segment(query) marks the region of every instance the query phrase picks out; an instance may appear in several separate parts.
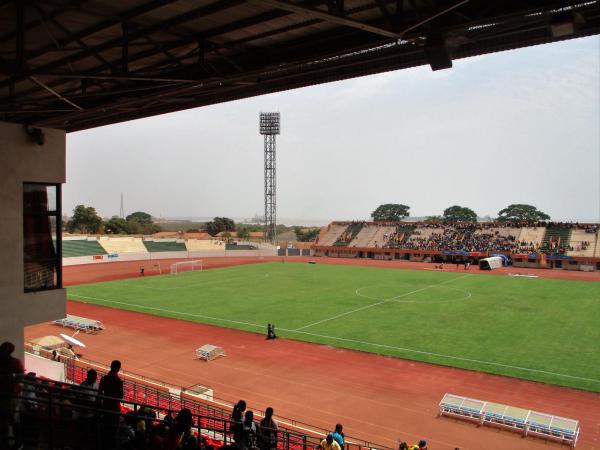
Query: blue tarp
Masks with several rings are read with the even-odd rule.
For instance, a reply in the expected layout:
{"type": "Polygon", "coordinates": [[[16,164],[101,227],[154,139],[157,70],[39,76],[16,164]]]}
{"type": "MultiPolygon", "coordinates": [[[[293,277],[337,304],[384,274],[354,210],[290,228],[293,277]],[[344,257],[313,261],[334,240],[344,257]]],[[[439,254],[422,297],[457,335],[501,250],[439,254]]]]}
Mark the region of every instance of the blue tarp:
{"type": "Polygon", "coordinates": [[[557,260],[572,259],[572,256],[570,256],[559,254],[555,254],[557,255],[549,255],[548,254],[547,259],[552,260],[557,260]]]}
{"type": "Polygon", "coordinates": [[[468,252],[460,250],[458,251],[444,251],[444,254],[449,255],[453,255],[468,256],[470,255],[469,252],[468,252]]]}

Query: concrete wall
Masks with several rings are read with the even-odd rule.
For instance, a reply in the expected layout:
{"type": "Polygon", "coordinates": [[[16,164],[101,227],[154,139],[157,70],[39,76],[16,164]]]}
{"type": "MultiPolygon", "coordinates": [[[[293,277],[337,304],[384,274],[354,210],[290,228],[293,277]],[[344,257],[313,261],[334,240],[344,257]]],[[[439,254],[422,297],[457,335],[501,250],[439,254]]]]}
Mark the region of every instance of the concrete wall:
{"type": "Polygon", "coordinates": [[[276,256],[278,251],[274,248],[268,249],[251,250],[209,251],[202,252],[194,251],[168,252],[123,253],[107,255],[72,257],[63,259],[63,266],[105,263],[124,261],[148,261],[160,259],[199,259],[211,257],[247,257],[276,256]]]}
{"type": "Polygon", "coordinates": [[[12,341],[17,347],[15,356],[23,358],[24,326],[64,317],[66,302],[66,291],[62,289],[24,294],[23,235],[23,182],[65,183],[65,132],[57,130],[44,129],[46,143],[40,146],[31,140],[25,132],[22,125],[0,122],[0,250],[0,337],[0,341],[12,341]]]}

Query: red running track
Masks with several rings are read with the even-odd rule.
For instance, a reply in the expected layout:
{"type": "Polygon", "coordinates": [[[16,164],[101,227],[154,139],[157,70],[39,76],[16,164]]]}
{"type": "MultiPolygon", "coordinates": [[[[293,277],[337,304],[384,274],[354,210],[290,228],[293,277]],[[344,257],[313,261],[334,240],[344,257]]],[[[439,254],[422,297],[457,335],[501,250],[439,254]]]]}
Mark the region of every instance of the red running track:
{"type": "MultiPolygon", "coordinates": [[[[582,434],[577,448],[588,450],[600,450],[600,394],[492,375],[284,339],[268,342],[261,335],[69,301],[69,313],[101,320],[108,328],[100,334],[82,336],[88,346],[83,357],[107,363],[116,358],[123,360],[125,370],[176,385],[189,386],[200,383],[214,388],[216,396],[232,401],[245,398],[252,407],[262,409],[272,405],[278,414],[328,429],[341,421],[348,435],[395,448],[401,439],[412,443],[426,437],[430,450],[449,449],[559,449],[567,446],[488,427],[478,427],[467,422],[437,417],[437,404],[446,391],[472,397],[534,409],[581,420],[582,434]],[[223,346],[229,356],[208,363],[193,359],[193,350],[206,342],[223,346]]],[[[138,276],[139,263],[116,263],[65,268],[65,279],[71,283],[89,282],[118,277],[138,276]]],[[[55,325],[43,324],[26,328],[26,339],[60,332],[55,325]]],[[[242,260],[204,259],[207,267],[257,261],[255,257],[242,260]]],[[[368,261],[372,266],[423,268],[412,263],[368,261]]],[[[317,262],[341,263],[357,261],[317,258],[317,262]]]]}

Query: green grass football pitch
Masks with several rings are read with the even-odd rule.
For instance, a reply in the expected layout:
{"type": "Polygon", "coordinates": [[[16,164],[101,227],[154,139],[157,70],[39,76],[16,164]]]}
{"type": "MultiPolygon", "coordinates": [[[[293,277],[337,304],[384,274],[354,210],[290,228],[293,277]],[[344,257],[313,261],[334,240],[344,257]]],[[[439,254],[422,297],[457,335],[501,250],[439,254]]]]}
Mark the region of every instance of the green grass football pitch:
{"type": "Polygon", "coordinates": [[[596,391],[600,391],[600,283],[480,275],[467,272],[454,273],[295,263],[266,263],[68,287],[69,299],[117,308],[261,333],[266,333],[266,323],[275,323],[278,336],[381,354],[516,377],[596,391]]]}

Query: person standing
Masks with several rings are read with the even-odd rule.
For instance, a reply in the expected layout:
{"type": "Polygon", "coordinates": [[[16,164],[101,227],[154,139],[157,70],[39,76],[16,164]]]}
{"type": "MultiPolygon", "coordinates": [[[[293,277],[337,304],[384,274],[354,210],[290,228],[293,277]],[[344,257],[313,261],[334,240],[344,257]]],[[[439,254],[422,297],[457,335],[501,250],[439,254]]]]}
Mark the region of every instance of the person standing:
{"type": "Polygon", "coordinates": [[[246,411],[245,413],[244,420],[242,426],[242,436],[241,445],[237,444],[240,450],[252,449],[256,446],[257,430],[256,425],[253,420],[253,411],[246,411]]]}
{"type": "Polygon", "coordinates": [[[326,436],[326,438],[321,441],[321,445],[323,450],[341,450],[340,446],[339,445],[333,438],[331,433],[326,436]]]}
{"type": "Polygon", "coordinates": [[[121,362],[115,359],[111,364],[109,372],[103,376],[100,382],[98,390],[98,403],[104,415],[104,424],[109,428],[115,428],[111,431],[115,432],[119,422],[120,410],[120,402],[123,398],[124,394],[123,387],[123,380],[117,375],[121,368],[121,362]]]}
{"type": "Polygon", "coordinates": [[[16,436],[18,433],[15,427],[18,427],[19,417],[18,415],[20,400],[17,396],[22,392],[22,385],[21,381],[24,374],[24,368],[22,362],[18,359],[11,356],[16,347],[10,342],[5,342],[0,345],[0,447],[14,445],[17,443],[13,442],[9,442],[10,428],[16,436]]]}
{"type": "Polygon", "coordinates": [[[344,442],[345,444],[344,437],[343,428],[342,424],[338,423],[337,423],[335,427],[335,431],[331,433],[331,435],[336,442],[337,442],[341,449],[345,448],[344,447],[344,442]]]}
{"type": "Polygon", "coordinates": [[[259,438],[259,442],[258,442],[260,450],[274,450],[277,448],[278,428],[277,422],[273,418],[274,411],[272,407],[268,407],[265,412],[265,417],[260,421],[259,438]]]}
{"type": "Polygon", "coordinates": [[[243,427],[244,413],[246,409],[246,402],[243,400],[239,400],[236,405],[234,405],[231,417],[230,427],[230,431],[232,434],[233,441],[239,446],[242,445],[243,437],[243,427]]]}

